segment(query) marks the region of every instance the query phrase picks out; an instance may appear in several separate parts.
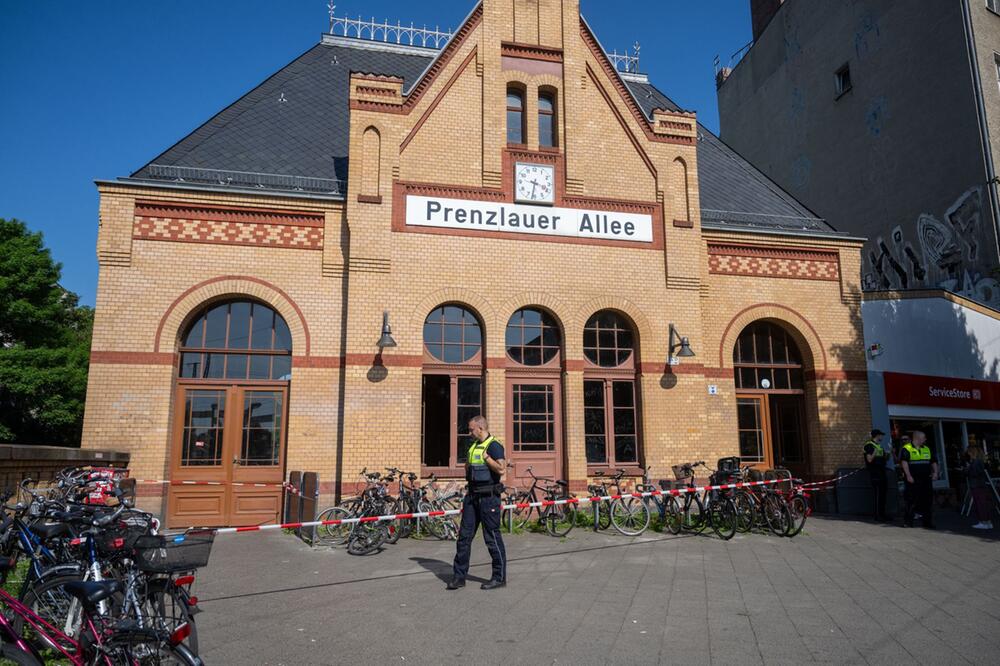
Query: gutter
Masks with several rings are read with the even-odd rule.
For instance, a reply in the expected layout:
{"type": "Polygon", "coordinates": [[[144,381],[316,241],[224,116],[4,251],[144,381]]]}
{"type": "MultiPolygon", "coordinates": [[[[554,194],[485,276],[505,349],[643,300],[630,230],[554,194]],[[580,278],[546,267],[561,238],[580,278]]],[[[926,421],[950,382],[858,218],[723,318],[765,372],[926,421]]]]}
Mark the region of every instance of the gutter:
{"type": "MultiPolygon", "coordinates": [[[[984,162],[987,178],[986,184],[988,188],[996,238],[1000,243],[1000,202],[997,190],[997,177],[994,165],[984,99],[982,91],[982,84],[975,45],[975,39],[970,9],[969,0],[962,0],[963,25],[965,34],[969,64],[972,77],[980,137],[982,142],[984,162]]],[[[995,257],[1000,261],[1000,256],[995,257]]]]}
{"type": "Polygon", "coordinates": [[[209,184],[200,184],[169,182],[147,179],[127,177],[121,177],[115,180],[98,179],[93,182],[98,185],[110,185],[115,186],[126,185],[171,190],[206,191],[274,198],[307,199],[332,202],[346,202],[346,195],[328,195],[312,193],[250,188],[243,188],[235,186],[216,186],[209,184]]]}

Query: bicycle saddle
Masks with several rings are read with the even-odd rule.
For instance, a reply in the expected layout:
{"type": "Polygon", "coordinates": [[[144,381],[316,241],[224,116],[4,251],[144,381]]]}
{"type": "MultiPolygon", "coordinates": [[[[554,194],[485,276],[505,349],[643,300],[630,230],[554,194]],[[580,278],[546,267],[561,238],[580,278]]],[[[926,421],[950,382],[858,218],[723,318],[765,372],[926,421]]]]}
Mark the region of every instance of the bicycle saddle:
{"type": "Polygon", "coordinates": [[[65,584],[64,588],[66,592],[76,598],[83,604],[91,607],[106,599],[119,591],[120,585],[118,581],[114,580],[107,580],[105,581],[71,581],[65,584]]]}
{"type": "Polygon", "coordinates": [[[51,523],[36,522],[28,527],[32,532],[44,540],[55,538],[69,533],[69,525],[63,522],[51,523]]]}

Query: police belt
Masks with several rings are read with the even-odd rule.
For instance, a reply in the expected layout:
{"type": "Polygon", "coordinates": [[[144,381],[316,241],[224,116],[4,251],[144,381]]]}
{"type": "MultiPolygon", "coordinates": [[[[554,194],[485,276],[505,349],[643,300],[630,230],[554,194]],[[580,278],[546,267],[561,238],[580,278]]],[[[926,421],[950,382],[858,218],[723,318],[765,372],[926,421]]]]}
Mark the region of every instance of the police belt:
{"type": "Polygon", "coordinates": [[[499,496],[502,492],[503,488],[503,484],[495,484],[475,485],[469,484],[469,493],[476,496],[499,496]]]}

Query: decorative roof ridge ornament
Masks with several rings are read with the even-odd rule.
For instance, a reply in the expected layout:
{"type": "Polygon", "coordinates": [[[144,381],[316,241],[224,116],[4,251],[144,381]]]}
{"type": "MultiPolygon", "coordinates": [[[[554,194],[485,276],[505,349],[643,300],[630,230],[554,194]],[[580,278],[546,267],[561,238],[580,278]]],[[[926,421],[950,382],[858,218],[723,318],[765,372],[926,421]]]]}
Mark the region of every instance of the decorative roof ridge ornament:
{"type": "MultiPolygon", "coordinates": [[[[408,27],[397,20],[397,24],[392,24],[386,19],[382,22],[377,22],[374,17],[367,21],[360,15],[355,19],[335,16],[336,4],[331,0],[328,4],[329,22],[328,35],[339,36],[389,44],[422,48],[441,49],[451,40],[455,33],[449,29],[441,30],[439,25],[432,30],[425,25],[419,28],[412,22],[408,27]]],[[[618,54],[617,50],[606,54],[613,65],[619,72],[630,74],[639,74],[640,51],[641,45],[637,40],[633,45],[631,55],[627,48],[623,54],[618,54]]]]}

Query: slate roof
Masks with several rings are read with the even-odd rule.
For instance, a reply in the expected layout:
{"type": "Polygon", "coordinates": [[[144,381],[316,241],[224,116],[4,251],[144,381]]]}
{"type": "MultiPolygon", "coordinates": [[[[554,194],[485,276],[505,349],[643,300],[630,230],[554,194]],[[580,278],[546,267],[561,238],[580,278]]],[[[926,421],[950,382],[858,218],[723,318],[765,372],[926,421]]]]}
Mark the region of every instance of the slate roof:
{"type": "MultiPolygon", "coordinates": [[[[773,182],[699,122],[697,153],[702,223],[704,227],[723,228],[733,227],[805,231],[832,233],[834,229],[773,182]]],[[[673,111],[683,111],[678,105],[651,84],[634,80],[629,77],[624,82],[647,117],[651,120],[653,108],[663,108],[673,111]]]]}
{"type": "MultiPolygon", "coordinates": [[[[399,76],[404,79],[404,90],[410,89],[438,53],[431,49],[410,49],[406,52],[375,47],[375,42],[338,38],[316,45],[130,176],[130,179],[191,184],[198,186],[303,192],[343,198],[347,179],[349,127],[349,75],[351,71],[399,76]]],[[[699,124],[698,160],[703,226],[713,228],[736,228],[831,234],[834,230],[699,124]]],[[[651,84],[626,75],[624,82],[648,118],[656,107],[680,110],[676,104],[651,84]]]]}

